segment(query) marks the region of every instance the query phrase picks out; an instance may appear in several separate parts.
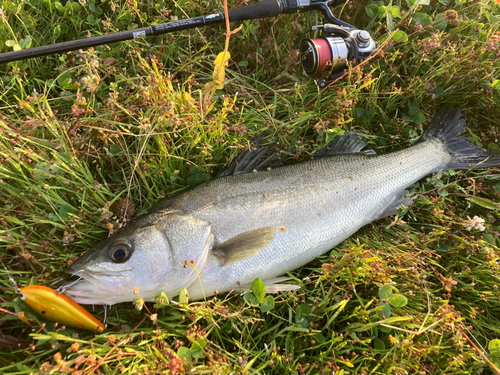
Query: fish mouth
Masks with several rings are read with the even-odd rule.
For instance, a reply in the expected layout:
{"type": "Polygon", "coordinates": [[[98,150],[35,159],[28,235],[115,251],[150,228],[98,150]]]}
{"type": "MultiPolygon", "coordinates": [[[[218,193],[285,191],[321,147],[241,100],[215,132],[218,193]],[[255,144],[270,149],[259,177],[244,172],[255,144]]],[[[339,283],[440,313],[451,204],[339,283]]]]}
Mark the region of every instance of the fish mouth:
{"type": "Polygon", "coordinates": [[[122,274],[122,272],[116,272],[110,271],[104,272],[81,269],[72,274],[79,277],[77,280],[71,281],[60,287],[58,291],[64,294],[79,304],[101,304],[110,305],[126,301],[130,301],[130,295],[136,297],[133,292],[133,287],[131,287],[131,278],[122,274]]]}

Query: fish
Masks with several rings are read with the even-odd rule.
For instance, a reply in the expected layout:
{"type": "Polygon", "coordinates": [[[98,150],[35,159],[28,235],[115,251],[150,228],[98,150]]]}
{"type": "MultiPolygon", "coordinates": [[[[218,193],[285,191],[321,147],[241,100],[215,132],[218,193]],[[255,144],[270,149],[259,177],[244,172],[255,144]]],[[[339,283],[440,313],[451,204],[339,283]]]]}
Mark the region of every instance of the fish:
{"type": "Polygon", "coordinates": [[[254,279],[259,278],[264,282],[267,292],[294,290],[299,286],[283,283],[283,275],[304,265],[330,250],[364,226],[376,220],[395,214],[400,206],[410,206],[413,201],[406,188],[429,174],[450,169],[480,168],[500,165],[500,154],[482,149],[461,135],[465,132],[465,122],[459,109],[450,108],[439,111],[424,134],[409,147],[395,152],[379,155],[372,150],[362,150],[368,142],[354,131],[337,137],[311,160],[270,168],[264,167],[257,157],[261,150],[251,150],[230,167],[231,171],[172,198],[165,199],[115,234],[95,246],[69,267],[68,272],[80,277],[80,281],[65,290],[66,294],[80,304],[112,304],[131,301],[138,297],[150,302],[163,291],[170,299],[186,288],[190,299],[197,300],[228,291],[248,289],[254,279]]]}
{"type": "Polygon", "coordinates": [[[63,325],[93,332],[102,333],[105,328],[104,324],[97,319],[81,306],[67,296],[62,294],[58,294],[54,289],[45,286],[37,285],[31,285],[23,288],[19,291],[20,299],[26,303],[33,311],[43,318],[63,325]]]}

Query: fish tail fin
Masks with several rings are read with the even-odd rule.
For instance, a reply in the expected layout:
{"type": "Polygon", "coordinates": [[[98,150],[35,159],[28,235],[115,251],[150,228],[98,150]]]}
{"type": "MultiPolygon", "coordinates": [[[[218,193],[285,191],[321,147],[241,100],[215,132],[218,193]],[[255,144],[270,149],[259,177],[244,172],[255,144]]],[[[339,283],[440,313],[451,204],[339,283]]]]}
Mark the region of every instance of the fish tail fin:
{"type": "Polygon", "coordinates": [[[441,109],[431,122],[428,129],[417,142],[421,142],[433,138],[440,140],[448,151],[452,157],[451,161],[447,164],[447,168],[460,169],[465,169],[482,168],[500,165],[500,153],[498,153],[486,150],[476,145],[468,139],[460,136],[466,131],[465,123],[461,111],[455,108],[441,109]]]}

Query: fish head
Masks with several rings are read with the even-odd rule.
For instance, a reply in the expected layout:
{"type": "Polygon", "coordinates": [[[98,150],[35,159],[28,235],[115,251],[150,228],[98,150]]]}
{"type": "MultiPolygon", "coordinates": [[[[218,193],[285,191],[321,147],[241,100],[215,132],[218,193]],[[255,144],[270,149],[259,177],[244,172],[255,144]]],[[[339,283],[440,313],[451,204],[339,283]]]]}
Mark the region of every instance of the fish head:
{"type": "Polygon", "coordinates": [[[79,304],[111,304],[132,301],[136,298],[142,298],[146,301],[151,301],[163,291],[169,297],[175,296],[184,288],[196,281],[198,274],[204,267],[213,244],[214,237],[209,223],[195,217],[176,212],[172,213],[149,215],[140,218],[102,242],[82,256],[67,271],[81,278],[80,282],[74,283],[63,292],[79,304]]]}

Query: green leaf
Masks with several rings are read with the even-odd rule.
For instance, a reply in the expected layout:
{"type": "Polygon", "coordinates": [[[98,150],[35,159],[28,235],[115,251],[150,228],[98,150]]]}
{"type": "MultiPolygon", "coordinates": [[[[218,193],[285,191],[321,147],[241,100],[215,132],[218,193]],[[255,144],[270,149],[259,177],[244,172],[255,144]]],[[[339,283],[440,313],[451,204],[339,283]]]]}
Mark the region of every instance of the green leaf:
{"type": "Polygon", "coordinates": [[[428,14],[424,13],[415,13],[411,15],[412,19],[417,23],[425,27],[429,25],[434,21],[432,19],[428,14]]]}
{"type": "Polygon", "coordinates": [[[62,73],[57,79],[58,84],[61,86],[69,85],[72,81],[72,78],[70,73],[66,71],[67,72],[62,73]]]}
{"type": "Polygon", "coordinates": [[[251,293],[249,292],[245,294],[244,297],[245,302],[251,306],[259,306],[259,300],[251,293]]]}
{"type": "Polygon", "coordinates": [[[385,350],[385,345],[383,341],[378,338],[375,338],[373,341],[373,343],[374,349],[379,350],[385,350]]]}
{"type": "Polygon", "coordinates": [[[320,332],[319,332],[315,335],[316,341],[320,344],[322,344],[326,342],[326,339],[324,335],[320,332]]]}
{"type": "Polygon", "coordinates": [[[62,205],[59,210],[59,215],[63,220],[67,218],[68,214],[73,214],[78,211],[77,210],[77,209],[69,205],[62,205]]]}
{"type": "Polygon", "coordinates": [[[418,115],[414,117],[413,122],[418,125],[419,124],[424,123],[426,120],[426,118],[424,114],[420,112],[417,114],[418,115]]]}
{"type": "Polygon", "coordinates": [[[445,30],[448,24],[448,20],[445,14],[446,13],[441,13],[435,16],[435,23],[433,24],[433,28],[443,31],[445,30]]]}
{"type": "Polygon", "coordinates": [[[69,27],[64,23],[57,25],[54,29],[54,34],[55,34],[57,38],[58,36],[67,34],[69,31],[69,27]]]}
{"type": "Polygon", "coordinates": [[[401,18],[400,8],[397,6],[393,6],[390,8],[391,12],[393,18],[401,18]]]}
{"type": "Polygon", "coordinates": [[[379,326],[379,330],[382,332],[387,333],[391,332],[392,329],[388,327],[383,326],[379,326]]]}
{"type": "Polygon", "coordinates": [[[378,14],[378,10],[379,6],[376,4],[370,4],[364,7],[367,14],[370,18],[373,18],[377,16],[378,14]]]}
{"type": "Polygon", "coordinates": [[[32,43],[32,40],[30,36],[27,36],[27,37],[19,41],[21,42],[19,43],[21,48],[24,49],[30,48],[32,43]]]}
{"type": "Polygon", "coordinates": [[[499,152],[500,151],[500,147],[497,143],[491,142],[487,145],[487,147],[488,149],[495,152],[499,152]]]}
{"type": "Polygon", "coordinates": [[[485,15],[489,22],[492,24],[500,23],[500,17],[492,14],[488,12],[484,12],[485,15]]]}
{"type": "Polygon", "coordinates": [[[392,19],[392,13],[388,11],[387,13],[386,22],[387,26],[387,30],[392,31],[394,28],[394,21],[392,19]]]}
{"type": "Polygon", "coordinates": [[[392,39],[396,42],[401,40],[405,41],[409,40],[408,39],[407,33],[401,30],[397,30],[395,34],[392,37],[392,39]]]}
{"type": "Polygon", "coordinates": [[[158,296],[154,299],[156,300],[156,304],[153,305],[154,308],[159,309],[163,308],[169,305],[169,300],[164,291],[162,291],[159,296],[158,296]]]}
{"type": "Polygon", "coordinates": [[[192,358],[191,350],[189,348],[182,346],[178,348],[177,354],[180,359],[185,358],[186,358],[186,362],[190,362],[192,358]]]}
{"type": "Polygon", "coordinates": [[[47,162],[41,162],[36,164],[35,169],[36,171],[41,172],[41,175],[38,175],[38,177],[47,178],[51,177],[51,175],[56,174],[59,172],[59,164],[57,163],[51,164],[47,162]]]}
{"type": "Polygon", "coordinates": [[[434,91],[435,98],[436,97],[438,97],[443,95],[445,91],[444,88],[438,86],[434,91]]]}
{"type": "Polygon", "coordinates": [[[449,195],[448,191],[447,190],[443,188],[444,189],[439,189],[438,192],[439,195],[443,197],[445,197],[449,195]]]}
{"type": "Polygon", "coordinates": [[[188,292],[186,288],[183,288],[179,294],[179,302],[182,304],[188,304],[189,300],[188,296],[188,292]]]}
{"type": "Polygon", "coordinates": [[[382,310],[377,310],[376,312],[380,319],[388,319],[391,315],[392,311],[391,310],[390,304],[387,302],[383,305],[382,310]]]}
{"type": "Polygon", "coordinates": [[[256,298],[262,303],[264,299],[266,293],[266,289],[264,284],[262,280],[260,278],[256,278],[252,283],[250,288],[253,292],[256,298]]]}
{"type": "Polygon", "coordinates": [[[488,348],[490,352],[493,356],[500,357],[500,340],[498,339],[494,339],[488,343],[488,348]]]}
{"type": "Polygon", "coordinates": [[[261,309],[261,311],[266,313],[272,310],[275,306],[275,301],[273,297],[269,295],[267,296],[266,296],[262,302],[261,309]]]}
{"type": "Polygon", "coordinates": [[[490,234],[486,233],[488,234],[483,234],[483,238],[488,242],[491,244],[494,244],[495,240],[495,237],[491,234],[490,234]]]}
{"type": "Polygon", "coordinates": [[[303,316],[308,317],[311,313],[311,308],[309,305],[305,304],[299,304],[295,310],[296,315],[299,316],[303,316]]]}
{"type": "Polygon", "coordinates": [[[295,318],[295,322],[302,328],[308,328],[309,326],[309,322],[306,317],[301,315],[302,316],[297,315],[295,318]]]}
{"type": "Polygon", "coordinates": [[[379,7],[378,8],[378,17],[380,18],[384,18],[386,16],[387,12],[387,7],[385,6],[381,6],[379,7]]]}
{"type": "Polygon", "coordinates": [[[193,187],[203,183],[210,180],[212,178],[210,174],[206,173],[196,173],[189,177],[186,182],[187,182],[188,185],[193,187]]]}
{"type": "Polygon", "coordinates": [[[366,109],[364,113],[364,117],[367,119],[372,119],[374,116],[376,112],[374,109],[366,109]]]}
{"type": "Polygon", "coordinates": [[[481,207],[486,208],[492,210],[497,210],[500,208],[500,204],[485,198],[475,197],[468,197],[467,199],[471,202],[480,206],[481,207]]]}
{"type": "Polygon", "coordinates": [[[192,343],[191,352],[192,357],[195,358],[199,359],[200,358],[204,358],[205,356],[203,352],[203,350],[206,345],[206,341],[202,338],[201,338],[196,341],[192,343]]]}
{"type": "Polygon", "coordinates": [[[379,290],[379,295],[380,299],[385,300],[387,300],[392,293],[392,286],[389,284],[384,284],[379,290]]]}
{"type": "Polygon", "coordinates": [[[406,297],[405,296],[400,294],[395,294],[397,295],[390,296],[388,300],[391,306],[398,308],[406,306],[408,302],[406,297]]]}
{"type": "Polygon", "coordinates": [[[120,146],[116,144],[112,144],[109,149],[109,150],[111,154],[115,155],[121,151],[121,150],[120,146]]]}
{"type": "Polygon", "coordinates": [[[413,117],[417,116],[420,112],[420,111],[419,107],[417,103],[411,103],[409,107],[409,114],[412,118],[413,117]]]}
{"type": "Polygon", "coordinates": [[[430,4],[430,0],[407,0],[407,3],[410,8],[410,10],[412,10],[419,6],[424,5],[428,5],[430,4]]]}

